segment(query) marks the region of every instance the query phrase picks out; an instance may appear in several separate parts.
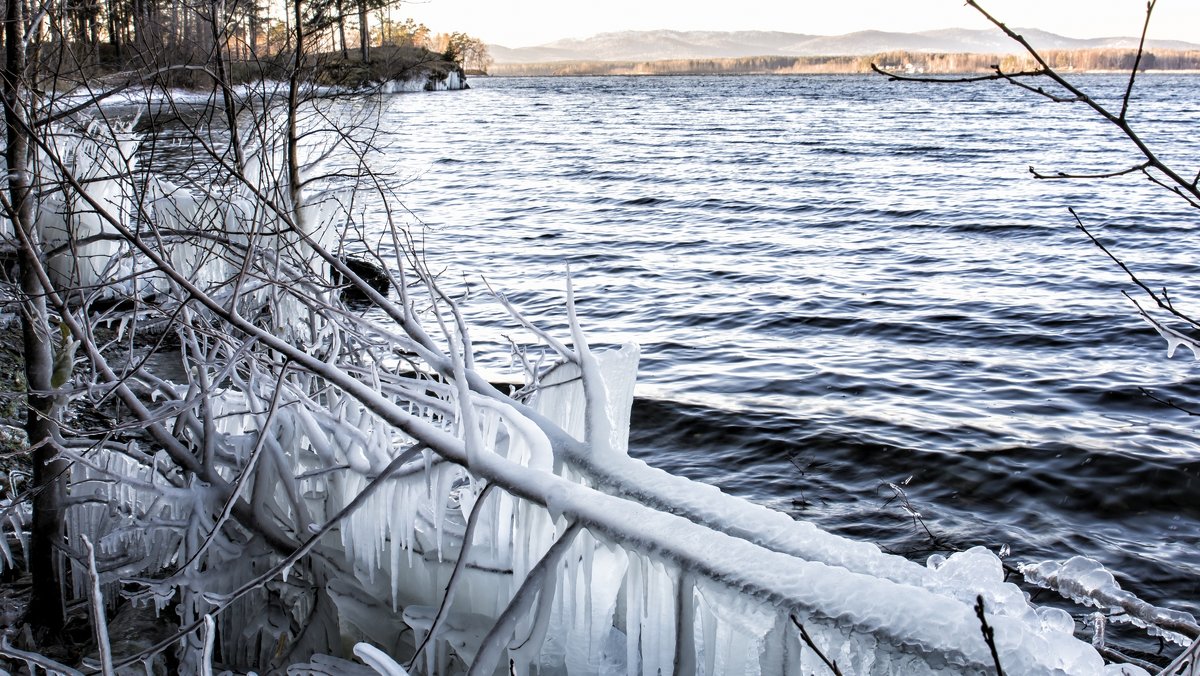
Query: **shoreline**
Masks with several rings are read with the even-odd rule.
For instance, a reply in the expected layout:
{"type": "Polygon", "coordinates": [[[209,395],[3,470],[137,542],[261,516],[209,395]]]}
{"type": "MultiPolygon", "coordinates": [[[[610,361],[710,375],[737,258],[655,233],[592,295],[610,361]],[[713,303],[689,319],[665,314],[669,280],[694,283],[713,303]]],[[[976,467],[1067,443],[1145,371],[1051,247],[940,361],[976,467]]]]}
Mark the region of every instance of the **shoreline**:
{"type": "MultiPolygon", "coordinates": [[[[710,72],[618,73],[505,73],[498,72],[471,76],[485,80],[503,78],[546,78],[599,77],[661,78],[670,77],[788,77],[831,76],[881,76],[870,71],[855,71],[776,72],[768,71],[718,73],[710,72]]],[[[1193,76],[1200,75],[1200,69],[1191,69],[1169,70],[1157,69],[1139,71],[1138,77],[1149,76],[1180,75],[1193,76]]],[[[1108,69],[1063,71],[1072,75],[1128,75],[1128,71],[1108,69]]],[[[982,71],[956,71],[958,72],[912,73],[914,75],[937,77],[973,76],[986,73],[982,71]]]]}
{"type": "MultiPolygon", "coordinates": [[[[843,75],[871,73],[876,65],[884,70],[910,76],[991,75],[1000,69],[1007,73],[1030,72],[1041,68],[1031,57],[992,53],[959,53],[908,51],[900,50],[868,53],[813,56],[764,55],[741,57],[714,57],[651,59],[574,59],[538,62],[493,64],[491,76],[652,75],[795,75],[824,74],[843,75]]],[[[1140,73],[1200,74],[1200,51],[1161,50],[1147,51],[1140,55],[1134,50],[1096,49],[1092,50],[1047,50],[1040,54],[1048,66],[1063,74],[1127,73],[1136,65],[1140,73]]]]}

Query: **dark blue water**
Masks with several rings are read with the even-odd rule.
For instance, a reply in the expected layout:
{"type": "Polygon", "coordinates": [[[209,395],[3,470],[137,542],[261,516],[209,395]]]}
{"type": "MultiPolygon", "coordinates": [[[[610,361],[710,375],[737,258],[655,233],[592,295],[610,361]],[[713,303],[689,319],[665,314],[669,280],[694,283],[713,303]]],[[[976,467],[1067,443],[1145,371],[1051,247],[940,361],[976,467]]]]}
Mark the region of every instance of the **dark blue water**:
{"type": "MultiPolygon", "coordinates": [[[[563,338],[564,277],[569,264],[592,343],[640,342],[643,355],[631,448],[650,462],[913,557],[970,545],[1010,546],[1014,563],[1087,554],[1115,570],[1123,584],[1149,600],[1195,612],[1200,594],[1200,454],[1195,419],[1141,393],[1200,408],[1200,374],[1189,358],[1165,359],[1165,344],[1120,294],[1130,283],[1074,226],[1068,205],[1153,287],[1166,286],[1177,303],[1200,313],[1195,210],[1138,176],[1087,182],[1037,181],[1026,171],[1113,171],[1140,162],[1132,146],[1077,105],[1054,104],[1004,84],[934,86],[888,83],[880,77],[475,78],[469,92],[393,97],[384,101],[387,153],[380,165],[411,213],[398,215],[476,322],[480,346],[507,355],[502,334],[518,335],[485,291],[480,275],[563,338]],[[901,483],[934,538],[897,504],[884,482],[901,483]]],[[[1195,174],[1200,148],[1192,114],[1200,102],[1200,78],[1151,76],[1142,79],[1130,112],[1138,130],[1186,175],[1195,174]]],[[[1081,77],[1096,97],[1113,101],[1124,89],[1120,77],[1081,77]]]]}

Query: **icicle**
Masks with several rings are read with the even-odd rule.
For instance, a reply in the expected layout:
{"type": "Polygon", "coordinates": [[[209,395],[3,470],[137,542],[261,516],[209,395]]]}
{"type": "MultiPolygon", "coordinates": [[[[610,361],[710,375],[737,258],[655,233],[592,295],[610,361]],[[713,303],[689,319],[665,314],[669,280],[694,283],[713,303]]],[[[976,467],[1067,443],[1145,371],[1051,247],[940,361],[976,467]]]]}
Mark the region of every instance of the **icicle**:
{"type": "Polygon", "coordinates": [[[1100,612],[1095,612],[1092,614],[1093,630],[1092,645],[1098,649],[1106,647],[1106,619],[1104,614],[1100,612]]]}

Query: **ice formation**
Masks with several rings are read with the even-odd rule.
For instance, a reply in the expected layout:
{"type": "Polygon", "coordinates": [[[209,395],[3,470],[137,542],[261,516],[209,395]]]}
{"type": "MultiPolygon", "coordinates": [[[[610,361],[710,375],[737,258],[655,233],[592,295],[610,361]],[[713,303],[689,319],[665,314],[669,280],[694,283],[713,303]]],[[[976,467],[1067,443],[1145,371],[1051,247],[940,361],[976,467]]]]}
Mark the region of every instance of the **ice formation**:
{"type": "MultiPolygon", "coordinates": [[[[770,512],[641,466],[650,479],[625,485],[622,497],[595,489],[587,470],[563,461],[558,472],[536,449],[545,445],[534,427],[518,424],[518,407],[477,406],[477,428],[497,477],[529,475],[547,499],[545,508],[501,490],[478,501],[483,481],[456,463],[435,462],[431,453],[407,466],[408,473],[389,480],[341,525],[338,542],[323,542],[326,557],[335,545],[354,575],[328,584],[341,635],[362,639],[397,658],[405,654],[398,619],[412,628],[414,645],[424,640],[459,556],[467,557],[448,618],[418,664],[419,673],[448,673],[473,662],[493,622],[570,521],[587,524],[553,568],[533,605],[504,644],[519,673],[669,673],[682,663],[703,674],[812,673],[822,663],[801,643],[793,620],[802,623],[823,652],[852,673],[956,673],[988,670],[991,660],[971,605],[976,595],[983,595],[1007,673],[1108,673],[1093,647],[1072,637],[1073,623],[1034,609],[1014,585],[1004,582],[999,559],[982,548],[955,554],[933,569],[882,553],[872,546],[815,534],[809,525],[774,518],[770,512]],[[658,490],[651,503],[674,506],[674,514],[623,497],[635,490],[658,490]],[[469,544],[463,539],[468,519],[478,520],[469,544]],[[676,514],[697,514],[706,525],[676,514]]],[[[365,488],[388,458],[383,450],[406,445],[391,426],[353,400],[331,401],[329,417],[293,405],[279,410],[269,433],[294,450],[287,473],[302,476],[330,461],[351,470],[306,480],[302,492],[314,523],[323,522],[365,488]]],[[[578,378],[545,384],[534,398],[533,411],[579,434],[585,426],[577,404],[586,397],[578,378]]],[[[628,411],[636,348],[598,355],[606,391],[618,395],[603,402],[617,421],[628,411]]],[[[267,406],[223,398],[221,433],[228,441],[252,440],[260,432],[250,412],[267,406]]],[[[225,641],[259,609],[248,607],[224,613],[225,641]]],[[[425,413],[440,429],[461,433],[462,416],[425,413]]],[[[131,512],[147,501],[130,498],[140,485],[117,483],[131,512]]],[[[153,535],[110,528],[109,544],[153,535]]],[[[628,431],[620,427],[595,447],[616,456],[611,440],[628,431]]],[[[285,510],[290,498],[280,489],[271,508],[285,510]]],[[[638,472],[638,462],[614,462],[627,476],[638,472]]],[[[253,662],[253,653],[233,650],[253,662]]]]}
{"type": "Polygon", "coordinates": [[[380,90],[384,93],[392,93],[434,91],[452,91],[466,89],[466,83],[457,71],[448,71],[443,79],[436,77],[430,72],[423,72],[412,78],[397,80],[389,80],[381,85],[380,90]]]}
{"type": "MultiPolygon", "coordinates": [[[[75,545],[86,535],[95,543],[108,598],[136,583],[138,601],[173,608],[190,633],[183,644],[185,668],[199,674],[213,653],[230,667],[290,673],[475,674],[824,674],[826,658],[851,674],[990,673],[995,668],[974,605],[982,597],[1003,668],[1009,674],[1144,674],[1136,667],[1107,665],[1093,645],[1073,637],[1074,623],[1060,611],[1034,607],[1004,575],[999,557],[979,547],[920,565],[631,459],[627,453],[629,417],[639,354],[634,344],[600,352],[588,348],[567,287],[569,342],[530,326],[563,360],[551,369],[530,368],[520,395],[502,395],[475,371],[465,327],[433,278],[411,261],[427,312],[418,317],[412,297],[380,305],[398,330],[343,312],[305,276],[333,263],[326,250],[346,211],[340,208],[297,208],[306,238],[258,241],[277,221],[245,192],[227,202],[159,181],[149,192],[152,215],[168,225],[210,225],[226,236],[182,241],[166,265],[147,271],[163,291],[204,301],[181,315],[182,383],[147,375],[103,385],[132,402],[154,445],[135,439],[67,450],[74,463],[68,529],[75,545]],[[266,326],[250,322],[232,310],[240,285],[274,315],[266,326]],[[265,270],[296,276],[278,287],[265,270]],[[239,265],[257,274],[237,277],[239,265]]],[[[1132,604],[1106,575],[1085,561],[1027,570],[1031,578],[1107,604],[1132,604]]],[[[263,189],[283,181],[268,143],[249,172],[263,189]]],[[[96,590],[78,568],[75,593],[83,599],[96,590]]],[[[100,354],[91,356],[97,373],[111,373],[100,354]]]]}
{"type": "Polygon", "coordinates": [[[1109,621],[1131,623],[1176,644],[1187,646],[1192,642],[1188,637],[1200,633],[1200,626],[1191,614],[1157,607],[1122,589],[1112,573],[1096,560],[1076,555],[1063,563],[1051,561],[1020,566],[1027,581],[1055,591],[1078,603],[1112,611],[1109,621]]]}
{"type": "Polygon", "coordinates": [[[1166,325],[1154,317],[1135,301],[1134,304],[1139,315],[1152,327],[1159,333],[1166,343],[1166,357],[1169,359],[1173,358],[1179,348],[1184,347],[1191,352],[1193,359],[1200,359],[1200,343],[1194,338],[1166,325]]]}
{"type": "Polygon", "coordinates": [[[36,225],[46,249],[51,279],[62,288],[79,287],[106,290],[107,282],[129,272],[128,260],[119,254],[130,249],[101,215],[102,210],[129,221],[133,193],[131,182],[122,178],[137,170],[136,151],[140,138],[131,132],[133,121],[114,127],[103,126],[95,120],[84,130],[74,131],[62,126],[55,126],[35,155],[33,168],[38,184],[58,187],[39,196],[36,212],[36,225]]]}

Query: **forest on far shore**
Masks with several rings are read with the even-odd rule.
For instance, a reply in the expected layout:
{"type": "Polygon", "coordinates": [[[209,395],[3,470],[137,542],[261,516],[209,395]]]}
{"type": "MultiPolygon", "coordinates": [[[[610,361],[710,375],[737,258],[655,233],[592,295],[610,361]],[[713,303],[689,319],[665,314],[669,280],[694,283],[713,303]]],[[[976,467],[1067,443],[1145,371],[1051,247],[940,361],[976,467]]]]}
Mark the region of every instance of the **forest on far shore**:
{"type": "MultiPolygon", "coordinates": [[[[521,64],[495,64],[488,71],[493,75],[529,76],[610,75],[663,75],[686,74],[706,75],[763,74],[849,74],[870,72],[872,62],[887,70],[912,73],[953,74],[993,72],[997,65],[1007,73],[1034,69],[1036,65],[1030,57],[1015,55],[889,51],[866,56],[769,56],[703,59],[677,59],[642,62],[630,61],[573,61],[521,64]]],[[[1086,50],[1049,50],[1041,53],[1051,66],[1063,72],[1129,71],[1133,66],[1136,55],[1135,49],[1090,49],[1086,50]]],[[[1200,71],[1200,50],[1155,50],[1144,53],[1140,66],[1141,70],[1184,71],[1200,71]]]]}

